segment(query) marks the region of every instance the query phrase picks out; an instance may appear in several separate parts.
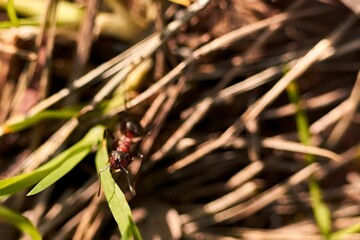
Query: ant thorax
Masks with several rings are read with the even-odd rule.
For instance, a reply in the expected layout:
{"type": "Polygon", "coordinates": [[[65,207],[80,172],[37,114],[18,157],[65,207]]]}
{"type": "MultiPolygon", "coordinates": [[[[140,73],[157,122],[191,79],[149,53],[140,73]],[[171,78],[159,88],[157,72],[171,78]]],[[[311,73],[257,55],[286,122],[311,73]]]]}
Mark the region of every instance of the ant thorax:
{"type": "Polygon", "coordinates": [[[116,150],[120,152],[129,153],[130,153],[131,149],[131,145],[132,143],[131,138],[128,137],[123,135],[122,137],[121,135],[121,138],[117,140],[116,146],[116,150]]]}
{"type": "Polygon", "coordinates": [[[125,168],[133,161],[134,157],[132,154],[120,151],[114,150],[112,152],[111,150],[111,155],[109,159],[110,165],[111,170],[114,172],[121,169],[125,168]]]}

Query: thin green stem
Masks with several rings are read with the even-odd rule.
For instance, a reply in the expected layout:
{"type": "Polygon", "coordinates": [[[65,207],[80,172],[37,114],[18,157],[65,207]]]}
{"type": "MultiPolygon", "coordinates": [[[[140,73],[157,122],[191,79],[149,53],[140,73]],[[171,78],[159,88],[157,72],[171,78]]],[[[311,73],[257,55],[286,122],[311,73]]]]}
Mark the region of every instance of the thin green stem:
{"type": "MultiPolygon", "coordinates": [[[[330,211],[324,202],[322,197],[321,190],[318,182],[314,176],[310,176],[309,187],[312,207],[315,219],[319,229],[321,233],[325,239],[330,239],[331,235],[331,226],[332,224],[330,211]]],[[[299,138],[301,143],[305,145],[311,145],[311,136],[309,128],[308,117],[301,104],[299,87],[294,80],[287,88],[288,97],[291,103],[295,106],[296,110],[295,119],[299,138]]],[[[315,156],[310,154],[305,154],[304,157],[305,160],[308,165],[316,161],[315,156]]]]}

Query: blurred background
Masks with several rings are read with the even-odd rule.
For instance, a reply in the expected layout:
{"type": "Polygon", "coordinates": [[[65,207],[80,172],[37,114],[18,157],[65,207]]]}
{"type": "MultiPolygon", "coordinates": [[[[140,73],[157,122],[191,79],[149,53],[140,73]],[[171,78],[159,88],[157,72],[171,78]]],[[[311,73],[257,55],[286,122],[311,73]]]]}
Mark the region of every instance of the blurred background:
{"type": "MultiPolygon", "coordinates": [[[[194,239],[360,239],[360,173],[359,156],[360,118],[358,107],[360,96],[360,2],[347,0],[301,0],[295,1],[273,0],[198,0],[83,0],[67,1],[45,0],[0,1],[0,235],[7,239],[132,239],[194,239]],[[120,124],[131,119],[145,128],[140,140],[130,144],[134,160],[127,168],[137,195],[131,195],[124,172],[102,176],[101,195],[97,196],[99,186],[98,173],[107,163],[108,157],[101,154],[103,132],[106,127],[118,138],[123,139],[120,124]],[[127,211],[133,216],[121,215],[127,211]]],[[[111,151],[111,138],[107,138],[107,151],[111,151]]]]}

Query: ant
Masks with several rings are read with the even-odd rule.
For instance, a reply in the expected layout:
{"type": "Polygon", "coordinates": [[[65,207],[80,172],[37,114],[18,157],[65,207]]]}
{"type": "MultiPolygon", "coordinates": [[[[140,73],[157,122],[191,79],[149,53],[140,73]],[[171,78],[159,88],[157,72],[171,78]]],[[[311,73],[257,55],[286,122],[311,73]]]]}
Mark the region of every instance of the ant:
{"type": "Polygon", "coordinates": [[[98,172],[99,182],[98,196],[100,195],[101,181],[101,173],[110,167],[111,173],[119,172],[123,171],[126,175],[129,188],[132,194],[135,195],[136,193],[130,181],[130,174],[127,166],[131,164],[133,160],[137,157],[143,160],[143,155],[139,153],[132,151],[132,147],[134,143],[140,142],[143,138],[144,134],[144,130],[139,123],[131,120],[126,120],[122,119],[120,127],[121,137],[117,139],[107,127],[104,131],[104,138],[106,140],[107,134],[111,137],[113,141],[111,153],[109,159],[109,165],[102,169],[98,172]]]}

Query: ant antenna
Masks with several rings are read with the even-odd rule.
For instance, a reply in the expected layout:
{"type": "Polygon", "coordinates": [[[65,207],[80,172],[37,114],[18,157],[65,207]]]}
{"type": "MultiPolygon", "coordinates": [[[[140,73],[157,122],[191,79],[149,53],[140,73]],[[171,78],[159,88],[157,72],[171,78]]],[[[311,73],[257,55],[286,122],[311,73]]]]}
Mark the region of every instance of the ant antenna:
{"type": "Polygon", "coordinates": [[[109,165],[105,167],[98,172],[98,177],[99,185],[98,192],[97,196],[99,197],[100,196],[101,186],[101,173],[106,170],[111,166],[109,165]]]}
{"type": "Polygon", "coordinates": [[[125,114],[128,110],[127,105],[128,101],[128,97],[127,93],[128,87],[127,89],[126,82],[127,82],[125,78],[121,83],[123,88],[123,92],[124,104],[125,114]]]}

